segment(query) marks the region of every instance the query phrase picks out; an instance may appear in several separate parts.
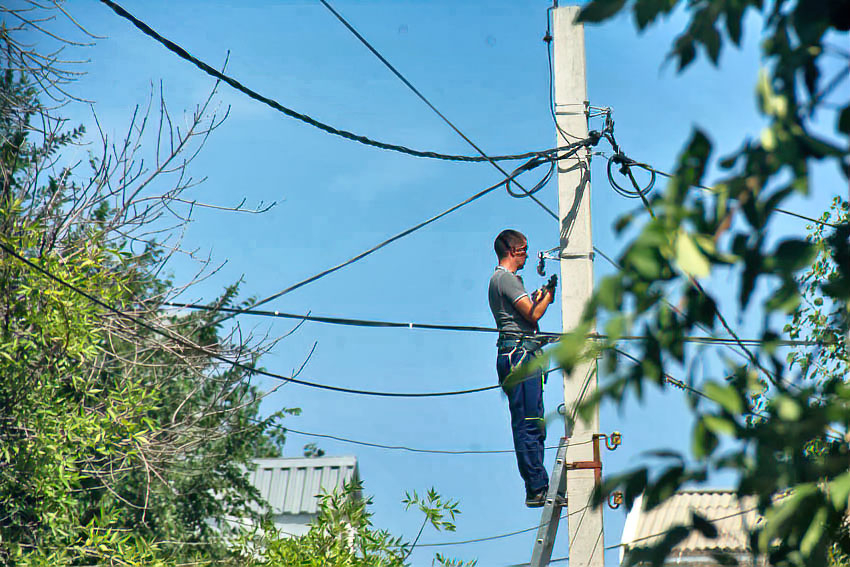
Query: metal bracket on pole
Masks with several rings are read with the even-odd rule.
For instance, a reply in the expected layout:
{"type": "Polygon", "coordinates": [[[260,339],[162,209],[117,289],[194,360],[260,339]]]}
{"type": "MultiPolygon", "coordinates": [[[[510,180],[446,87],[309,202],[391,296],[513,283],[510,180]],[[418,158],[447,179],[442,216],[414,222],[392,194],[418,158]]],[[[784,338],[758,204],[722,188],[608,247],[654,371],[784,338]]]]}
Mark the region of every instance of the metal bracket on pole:
{"type": "Polygon", "coordinates": [[[593,461],[576,461],[566,464],[567,470],[593,470],[595,481],[597,486],[601,484],[602,472],[602,465],[599,444],[599,439],[608,436],[597,434],[592,435],[593,455],[593,461]]]}

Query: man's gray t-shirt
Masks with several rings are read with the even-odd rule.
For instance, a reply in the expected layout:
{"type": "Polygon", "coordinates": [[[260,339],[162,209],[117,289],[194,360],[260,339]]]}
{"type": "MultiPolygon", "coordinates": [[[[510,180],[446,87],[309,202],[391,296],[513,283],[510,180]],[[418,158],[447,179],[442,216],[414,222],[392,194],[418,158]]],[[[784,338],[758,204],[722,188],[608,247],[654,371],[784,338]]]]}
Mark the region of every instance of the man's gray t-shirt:
{"type": "Polygon", "coordinates": [[[524,318],[515,308],[515,302],[522,297],[527,295],[521,277],[499,266],[490,278],[488,294],[490,307],[500,334],[511,335],[530,335],[536,333],[537,327],[524,318]]]}

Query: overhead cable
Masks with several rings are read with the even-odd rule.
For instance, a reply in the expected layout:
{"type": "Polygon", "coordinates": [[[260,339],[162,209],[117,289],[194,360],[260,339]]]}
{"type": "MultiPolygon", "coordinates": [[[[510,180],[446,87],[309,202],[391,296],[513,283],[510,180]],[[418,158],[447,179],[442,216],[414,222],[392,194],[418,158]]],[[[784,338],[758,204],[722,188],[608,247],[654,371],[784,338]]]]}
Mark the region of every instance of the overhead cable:
{"type": "Polygon", "coordinates": [[[162,45],[170,51],[209,75],[227,84],[251,98],[268,106],[279,112],[333,135],[374,147],[406,154],[411,156],[461,162],[487,162],[525,159],[539,155],[541,152],[527,152],[522,154],[495,156],[470,156],[447,154],[413,149],[405,146],[378,141],[352,132],[336,128],[297,111],[284,106],[278,102],[255,91],[192,55],[184,48],[155,31],[147,24],[134,16],[118,4],[110,0],[99,0],[105,5],[112,9],[117,15],[127,20],[142,32],[162,45]]]}
{"type": "Polygon", "coordinates": [[[368,396],[406,398],[443,397],[469,394],[498,389],[500,385],[494,385],[462,390],[438,392],[398,392],[374,391],[342,387],[308,381],[286,376],[250,366],[223,356],[170,331],[145,321],[140,318],[115,308],[109,305],[85,291],[59,277],[20,254],[11,247],[0,241],[0,248],[32,269],[44,275],[63,286],[84,297],[93,303],[114,314],[139,326],[188,348],[201,353],[210,358],[252,374],[260,375],[312,388],[343,393],[368,396]]]}
{"type": "MultiPolygon", "coordinates": [[[[501,539],[537,530],[545,524],[540,524],[527,528],[491,536],[458,541],[435,543],[418,544],[417,547],[443,547],[483,542],[501,539]]],[[[562,514],[560,518],[561,520],[568,517],[582,512],[584,509],[572,511],[567,514],[562,514]]]]}
{"type": "MultiPolygon", "coordinates": [[[[644,194],[649,190],[654,182],[656,174],[669,179],[675,178],[675,175],[658,169],[646,163],[635,161],[616,149],[615,147],[616,155],[608,158],[609,162],[608,170],[609,176],[609,181],[619,193],[618,186],[613,180],[611,173],[611,162],[623,164],[640,168],[650,173],[652,176],[649,187],[642,190],[644,194]]],[[[826,227],[833,228],[837,228],[838,225],[781,208],[773,209],[778,213],[793,217],[826,227]]],[[[715,195],[717,194],[717,189],[706,185],[695,183],[688,183],[693,187],[701,189],[715,195]]],[[[623,195],[631,197],[633,195],[623,195]]]]}
{"type": "MultiPolygon", "coordinates": [[[[652,207],[645,194],[651,189],[655,181],[655,174],[654,170],[649,184],[645,188],[640,187],[631,171],[632,164],[650,170],[648,166],[636,162],[625,156],[616,142],[612,128],[605,134],[617,154],[614,158],[609,158],[608,170],[609,180],[618,192],[622,195],[630,197],[640,197],[642,203],[652,218],[657,218],[652,207]],[[634,187],[634,192],[629,194],[612,179],[611,167],[613,160],[621,164],[621,173],[628,176],[634,187]]],[[[731,327],[719,309],[715,309],[715,315],[728,334],[734,339],[734,343],[739,347],[747,359],[775,385],[777,379],[758,359],[747,347],[737,334],[731,327]]],[[[706,298],[710,297],[698,280],[692,276],[688,276],[688,280],[692,287],[706,298]]]]}
{"type": "Polygon", "coordinates": [[[551,24],[550,20],[552,11],[555,5],[546,10],[547,18],[547,28],[543,40],[546,45],[548,66],[548,82],[549,110],[554,126],[565,140],[577,137],[565,131],[561,126],[556,115],[556,109],[554,81],[554,70],[552,49],[553,45],[553,37],[551,33],[551,24]]]}
{"type": "MultiPolygon", "coordinates": [[[[682,390],[685,390],[710,400],[715,401],[703,392],[691,386],[680,380],[674,378],[670,375],[664,372],[664,377],[666,382],[682,390]]],[[[622,356],[637,364],[641,364],[641,361],[632,355],[620,349],[612,349],[617,354],[622,356]]]]}
{"type": "MultiPolygon", "coordinates": [[[[463,201],[428,219],[400,232],[393,236],[341,263],[322,271],[296,283],[259,301],[252,303],[250,307],[256,307],[265,304],[341,269],[362,259],[380,249],[425,227],[471,203],[513,180],[519,175],[528,170],[526,166],[530,163],[535,163],[535,167],[545,162],[536,157],[516,169],[504,179],[485,189],[476,193],[463,201]]],[[[594,141],[591,137],[566,146],[565,155],[570,155],[594,141]]]]}
{"type": "MultiPolygon", "coordinates": [[[[372,328],[385,328],[450,331],[495,334],[500,333],[499,329],[494,327],[407,322],[320,316],[249,308],[235,308],[213,305],[179,302],[165,302],[161,305],[167,307],[225,313],[232,315],[242,315],[289,319],[335,325],[372,328]]],[[[781,346],[813,346],[823,342],[779,339],[774,340],[760,339],[740,339],[747,344],[758,344],[768,342],[781,346]]],[[[709,336],[686,336],[681,339],[686,342],[705,344],[737,344],[735,339],[709,336]]],[[[566,335],[552,332],[538,332],[533,336],[550,341],[558,340],[566,335]]],[[[626,341],[645,340],[646,336],[623,335],[616,340],[626,341]]],[[[597,333],[589,333],[588,339],[608,339],[608,335],[597,333]]]]}
{"type": "MultiPolygon", "coordinates": [[[[654,538],[664,536],[677,528],[675,527],[653,534],[641,537],[629,542],[610,545],[605,547],[606,550],[610,550],[632,545],[637,542],[644,541],[654,538]]],[[[747,514],[758,510],[758,506],[756,506],[717,518],[705,518],[705,520],[711,523],[747,514]]]]}
{"type": "MultiPolygon", "coordinates": [[[[393,445],[362,441],[334,435],[315,433],[297,430],[281,424],[274,424],[285,433],[290,432],[309,437],[324,438],[346,443],[381,449],[417,453],[448,455],[473,455],[496,454],[516,454],[517,450],[513,449],[505,450],[463,450],[429,449],[417,448],[400,445],[393,445]]],[[[574,446],[591,443],[591,439],[583,442],[570,443],[574,446]]],[[[543,448],[547,450],[557,449],[559,446],[547,446],[543,448]]]]}
{"type": "MultiPolygon", "coordinates": [[[[498,164],[496,160],[490,157],[443,114],[408,80],[379,52],[338,12],[325,0],[319,0],[346,28],[422,101],[465,141],[504,176],[508,176],[507,171],[498,164]]],[[[557,219],[559,217],[532,194],[537,190],[527,191],[519,183],[514,180],[515,185],[523,192],[525,197],[532,199],[536,204],[544,209],[557,219]]],[[[543,183],[547,182],[554,170],[553,166],[543,183]]],[[[510,183],[507,183],[507,187],[510,191],[510,183]]]]}
{"type": "MultiPolygon", "coordinates": [[[[741,339],[732,337],[726,344],[727,347],[737,354],[746,357],[748,352],[741,342],[741,339]],[[734,348],[738,345],[745,353],[740,352],[734,348]]],[[[623,272],[624,268],[617,262],[609,256],[603,253],[598,247],[594,246],[594,251],[598,253],[618,271],[623,272]]],[[[674,305],[668,300],[662,297],[662,301],[672,310],[679,315],[683,315],[680,309],[674,305]]],[[[708,334],[711,332],[710,328],[703,324],[697,321],[696,326],[708,334]]],[[[645,201],[643,205],[647,205],[645,201]]]]}
{"type": "MultiPolygon", "coordinates": [[[[718,403],[715,399],[698,389],[691,386],[680,380],[675,379],[670,375],[664,372],[665,381],[680,389],[688,391],[713,402],[718,403]]],[[[642,364],[639,359],[624,351],[619,349],[612,349],[618,354],[627,358],[636,364],[642,364]]],[[[744,413],[764,419],[770,419],[767,413],[750,409],[744,413]]],[[[843,440],[843,437],[835,436],[825,433],[824,436],[828,439],[839,440],[843,440]]]]}
{"type": "MultiPolygon", "coordinates": [[[[629,158],[620,152],[618,152],[608,158],[607,173],[609,183],[619,195],[629,199],[640,198],[645,201],[645,197],[655,185],[656,177],[656,173],[650,170],[651,176],[649,181],[644,186],[640,186],[630,168],[634,166],[645,169],[642,165],[629,158]],[[619,172],[623,175],[628,177],[632,184],[633,188],[622,187],[614,178],[613,171],[614,166],[619,166],[619,172]]],[[[647,206],[650,211],[652,210],[647,206]]]]}
{"type": "MultiPolygon", "coordinates": [[[[832,228],[837,228],[838,225],[810,217],[781,208],[775,208],[776,212],[820,225],[832,228]]],[[[657,169],[647,164],[636,162],[636,164],[649,171],[667,178],[674,178],[674,175],[657,169]]],[[[717,193],[717,189],[700,184],[693,184],[693,186],[704,190],[713,194],[717,193]]]]}
{"type": "MultiPolygon", "coordinates": [[[[652,538],[661,537],[673,531],[677,526],[657,533],[645,536],[629,542],[610,545],[604,548],[606,551],[628,546],[640,541],[644,541],[652,538]]],[[[711,523],[743,515],[757,510],[757,506],[749,509],[737,512],[724,516],[712,519],[707,519],[707,521],[711,523]]],[[[565,556],[562,557],[550,559],[549,563],[564,562],[569,562],[569,557],[565,556]]],[[[529,567],[530,563],[511,564],[509,567],[529,567]]]]}

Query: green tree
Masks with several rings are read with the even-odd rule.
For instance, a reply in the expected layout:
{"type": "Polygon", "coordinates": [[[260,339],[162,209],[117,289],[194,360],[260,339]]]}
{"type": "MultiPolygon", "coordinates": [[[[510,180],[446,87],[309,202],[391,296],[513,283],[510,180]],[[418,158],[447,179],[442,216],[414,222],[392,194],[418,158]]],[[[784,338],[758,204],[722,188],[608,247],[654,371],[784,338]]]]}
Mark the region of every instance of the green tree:
{"type": "MultiPolygon", "coordinates": [[[[218,362],[209,353],[234,359],[251,368],[268,345],[241,338],[238,328],[226,330],[215,313],[174,314],[161,311],[162,302],[179,291],[163,275],[168,259],[181,251],[167,240],[188,218],[188,210],[197,204],[180,197],[193,183],[186,173],[189,162],[219,121],[208,110],[212,95],[190,117],[185,132],[159,127],[150,144],[146,138],[151,105],[133,115],[129,137],[115,144],[101,138],[101,154],[90,154],[86,171],[62,166],[65,152],[85,138],[83,128],[66,131],[63,119],[39,100],[51,94],[41,80],[67,76],[33,51],[20,46],[17,29],[0,28],[0,175],[0,376],[0,559],[4,564],[49,565],[87,563],[133,564],[235,558],[229,550],[226,517],[261,522],[265,517],[264,505],[246,479],[246,469],[254,457],[278,455],[283,437],[269,428],[286,410],[265,419],[258,419],[259,389],[250,382],[251,371],[218,362]],[[133,318],[117,314],[103,306],[115,307],[133,318]]],[[[215,303],[232,306],[237,289],[233,285],[215,303]]],[[[162,118],[168,117],[164,101],[158,101],[162,118]]]]}
{"type": "MultiPolygon", "coordinates": [[[[740,44],[745,13],[759,12],[764,67],[755,82],[760,109],[768,124],[757,138],[745,137],[739,150],[717,161],[712,155],[711,139],[696,128],[682,149],[676,171],[663,192],[646,201],[647,211],[622,218],[616,228],[635,232],[619,259],[623,271],[601,282],[584,322],[602,321],[611,340],[601,345],[606,370],[593,405],[603,399],[622,402],[630,392],[640,397],[650,383],[664,388],[670,375],[681,376],[708,396],[690,399],[696,420],[689,459],[671,454],[661,466],[646,465],[606,481],[602,495],[621,486],[630,507],[639,493],[651,508],[684,483],[703,483],[720,470],[737,474],[739,496],[754,495],[765,521],[751,532],[752,551],[779,566],[825,565],[829,556],[847,552],[846,524],[850,479],[847,433],[850,425],[850,390],[844,371],[850,290],[850,227],[844,214],[818,229],[820,237],[772,239],[769,233],[783,204],[793,195],[807,195],[814,162],[833,164],[846,181],[850,168],[847,157],[850,116],[847,99],[834,102],[838,87],[847,76],[846,43],[850,10],[845,2],[817,0],[658,2],[654,0],[593,0],[582,9],[580,19],[598,23],[628,9],[640,30],[678,9],[687,16],[687,26],[674,42],[670,56],[682,71],[702,52],[716,65],[726,43],[740,44]],[[684,337],[698,333],[726,334],[746,361],[725,358],[722,369],[698,372],[691,363],[700,353],[684,337]],[[757,347],[743,343],[719,308],[718,296],[729,288],[712,289],[709,274],[735,290],[738,312],[757,318],[762,341],[757,347]],[[625,334],[642,334],[633,362],[617,357],[616,339],[625,334]],[[808,337],[815,341],[810,352],[796,352],[787,362],[779,338],[808,337]],[[707,192],[701,188],[708,167],[717,163],[724,174],[707,192]],[[828,134],[816,134],[815,122],[835,124],[828,134]],[[812,298],[812,306],[800,302],[812,298]]],[[[633,553],[629,561],[660,564],[672,548],[694,530],[716,537],[714,525],[696,516],[693,522],[670,532],[659,544],[633,553]]],[[[575,335],[559,348],[555,356],[569,369],[586,338],[575,335]]]]}
{"type": "MultiPolygon", "coordinates": [[[[361,499],[362,486],[361,482],[350,482],[340,490],[322,494],[317,517],[311,524],[308,533],[299,537],[290,537],[277,531],[270,525],[266,525],[261,535],[246,541],[245,556],[249,558],[248,567],[404,567],[425,527],[429,525],[437,531],[455,531],[455,517],[460,513],[457,502],[443,499],[432,487],[422,498],[416,493],[406,495],[403,502],[408,509],[413,507],[423,514],[423,521],[414,542],[408,542],[386,530],[374,528],[367,508],[372,499],[361,499]]],[[[465,562],[444,557],[437,553],[435,564],[456,567],[474,567],[476,560],[465,562]]]]}
{"type": "MultiPolygon", "coordinates": [[[[214,93],[188,117],[188,130],[169,129],[171,121],[163,99],[133,113],[127,138],[114,143],[101,136],[98,154],[90,153],[85,169],[61,166],[71,146],[87,139],[83,128],[65,131],[65,120],[40,102],[43,97],[68,100],[64,88],[73,75],[19,42],[17,34],[40,21],[40,5],[31,2],[15,14],[23,23],[13,30],[0,25],[0,59],[5,70],[0,88],[0,376],[0,563],[25,566],[84,565],[404,565],[420,536],[410,543],[372,526],[366,500],[351,497],[360,486],[348,486],[342,493],[323,495],[319,518],[305,538],[287,539],[270,527],[266,507],[246,478],[253,458],[279,455],[284,438],[278,419],[298,411],[285,409],[261,419],[257,411],[263,394],[251,381],[252,369],[275,342],[246,339],[214,307],[236,307],[237,284],[230,287],[205,311],[178,314],[161,306],[189,286],[177,287],[164,275],[170,257],[183,253],[174,238],[198,202],[180,197],[194,185],[186,167],[220,121],[208,111],[214,93]],[[241,363],[237,366],[221,362],[219,356],[241,363]]],[[[457,505],[431,490],[423,497],[409,494],[403,503],[424,513],[422,527],[453,531],[457,505]]],[[[469,567],[475,565],[437,556],[438,564],[469,567]]],[[[321,449],[307,446],[304,450],[319,456],[321,449]]]]}

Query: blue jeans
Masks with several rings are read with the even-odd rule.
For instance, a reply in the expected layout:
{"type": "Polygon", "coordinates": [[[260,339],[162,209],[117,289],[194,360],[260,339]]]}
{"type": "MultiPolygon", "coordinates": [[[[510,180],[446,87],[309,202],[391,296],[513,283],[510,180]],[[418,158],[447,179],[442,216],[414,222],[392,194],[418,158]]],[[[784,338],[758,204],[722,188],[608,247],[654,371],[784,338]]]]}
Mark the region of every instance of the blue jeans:
{"type": "MultiPolygon", "coordinates": [[[[548,477],[543,463],[546,432],[544,419],[542,371],[538,369],[525,376],[523,380],[507,388],[502,387],[508,398],[515,451],[519,472],[524,481],[527,494],[536,493],[548,485],[548,477]]],[[[520,347],[499,349],[496,366],[500,385],[513,369],[533,357],[533,352],[520,347]]]]}

